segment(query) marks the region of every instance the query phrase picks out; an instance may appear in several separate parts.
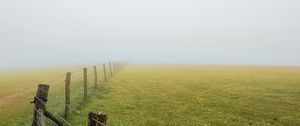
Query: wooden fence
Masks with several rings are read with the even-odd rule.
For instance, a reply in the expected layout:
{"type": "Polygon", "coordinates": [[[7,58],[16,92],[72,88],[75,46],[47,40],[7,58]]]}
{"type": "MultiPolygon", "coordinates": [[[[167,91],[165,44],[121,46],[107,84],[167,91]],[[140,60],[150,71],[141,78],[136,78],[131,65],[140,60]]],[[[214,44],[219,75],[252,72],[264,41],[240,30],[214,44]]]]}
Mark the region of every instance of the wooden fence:
{"type": "MultiPolygon", "coordinates": [[[[69,126],[73,125],[68,121],[71,115],[72,117],[72,112],[79,115],[83,119],[87,120],[89,126],[106,126],[107,117],[104,112],[95,112],[92,110],[88,113],[84,114],[75,107],[74,107],[76,103],[72,104],[72,91],[76,92],[83,92],[81,93],[73,93],[76,94],[82,95],[82,101],[85,102],[88,98],[89,92],[94,90],[88,90],[88,86],[94,85],[90,88],[95,89],[100,88],[99,84],[103,84],[108,82],[109,78],[113,77],[117,73],[125,66],[125,62],[110,62],[108,63],[104,63],[100,65],[96,65],[90,68],[85,67],[81,70],[71,72],[67,72],[62,82],[64,83],[64,91],[63,95],[50,94],[49,92],[50,86],[46,83],[39,84],[38,86],[36,95],[31,103],[34,103],[32,126],[44,126],[48,125],[47,120],[53,125],[62,126],[68,125],[69,126]],[[72,81],[73,74],[75,74],[74,79],[78,78],[83,81],[72,81]],[[80,91],[70,89],[74,85],[75,89],[84,88],[80,91]],[[57,106],[64,106],[63,110],[59,111],[57,106]],[[82,83],[82,85],[75,86],[76,83],[82,83]],[[49,95],[53,100],[48,100],[49,95]],[[52,102],[53,106],[47,104],[52,102]],[[102,74],[101,79],[99,74],[102,74]],[[88,78],[93,76],[93,79],[88,78]],[[87,72],[91,70],[93,72],[87,72]]],[[[50,83],[58,80],[58,79],[50,81],[50,83]]]]}

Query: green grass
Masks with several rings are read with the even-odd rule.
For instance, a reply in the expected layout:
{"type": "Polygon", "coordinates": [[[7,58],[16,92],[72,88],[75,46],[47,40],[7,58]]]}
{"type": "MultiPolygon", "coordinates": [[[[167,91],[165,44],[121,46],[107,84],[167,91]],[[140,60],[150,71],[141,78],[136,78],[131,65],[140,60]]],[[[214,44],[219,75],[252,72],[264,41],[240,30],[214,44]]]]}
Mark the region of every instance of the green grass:
{"type": "MultiPolygon", "coordinates": [[[[90,85],[88,102],[82,102],[81,95],[80,82],[73,82],[78,88],[74,87],[74,97],[71,101],[77,109],[85,114],[90,111],[103,111],[107,113],[108,117],[108,125],[113,126],[177,126],[226,125],[230,126],[239,125],[254,125],[259,126],[263,125],[294,126],[300,125],[300,67],[281,67],[259,66],[219,66],[189,65],[148,66],[129,66],[113,78],[106,84],[102,83],[100,88],[95,90],[90,85]]],[[[22,108],[22,112],[17,113],[12,111],[18,118],[13,125],[30,125],[30,116],[26,115],[32,113],[32,106],[22,108]]],[[[75,113],[70,116],[70,123],[76,125],[86,125],[87,122],[75,113]]],[[[63,87],[52,86],[53,90],[50,93],[56,97],[63,97],[63,87]]],[[[4,115],[0,112],[1,123],[7,125],[4,115]]],[[[49,98],[49,106],[55,105],[55,100],[49,98]]],[[[53,111],[59,111],[61,108],[57,108],[53,111]]]]}
{"type": "MultiPolygon", "coordinates": [[[[288,125],[293,126],[300,125],[300,72],[300,68],[292,67],[265,67],[243,66],[141,66],[137,67],[130,67],[118,74],[110,83],[105,85],[101,91],[92,97],[90,103],[85,105],[82,111],[87,112],[91,110],[101,110],[107,113],[109,118],[108,124],[114,126],[130,126],[134,125],[139,126],[155,126],[160,125],[162,126],[205,125],[288,125]]],[[[75,118],[72,120],[80,125],[79,119],[75,118]]]]}

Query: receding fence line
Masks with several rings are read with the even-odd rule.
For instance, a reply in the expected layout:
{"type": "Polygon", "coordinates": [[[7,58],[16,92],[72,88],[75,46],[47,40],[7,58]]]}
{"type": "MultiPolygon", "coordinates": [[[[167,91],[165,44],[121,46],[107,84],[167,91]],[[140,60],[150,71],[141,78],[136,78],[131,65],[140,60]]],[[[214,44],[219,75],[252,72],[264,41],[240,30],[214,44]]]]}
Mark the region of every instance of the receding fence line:
{"type": "MultiPolygon", "coordinates": [[[[88,97],[88,84],[93,80],[89,81],[88,82],[88,77],[92,71],[88,73],[88,68],[85,67],[82,74],[75,75],[75,77],[72,73],[74,72],[67,72],[65,76],[65,91],[64,95],[65,95],[63,104],[64,108],[63,117],[62,117],[56,112],[51,113],[47,110],[46,109],[46,105],[48,101],[48,92],[50,87],[46,84],[39,84],[36,96],[34,97],[34,101],[31,103],[34,103],[33,117],[32,122],[32,126],[44,126],[48,123],[45,123],[45,117],[49,119],[57,125],[60,126],[65,125],[72,125],[67,121],[71,113],[70,112],[72,111],[78,114],[84,119],[87,115],[82,114],[82,112],[71,106],[71,87],[72,85],[71,78],[78,77],[83,79],[83,101],[86,101],[88,97]]],[[[107,117],[105,113],[101,112],[90,112],[88,115],[88,126],[105,126],[106,124],[107,117]]],[[[120,71],[120,70],[124,64],[123,62],[110,62],[108,63],[111,77],[116,73],[120,71]],[[113,67],[114,71],[113,73],[112,67],[113,67]],[[113,63],[114,66],[112,66],[112,63],[113,63]]],[[[94,67],[93,65],[94,83],[94,89],[98,89],[98,73],[96,65],[94,67]]],[[[106,64],[104,63],[100,65],[104,66],[103,67],[103,76],[104,82],[107,82],[107,75],[106,64]]],[[[60,99],[59,98],[53,95],[49,95],[50,96],[54,98],[57,103],[60,99]]],[[[81,71],[78,70],[74,71],[76,72],[76,73],[81,71]]],[[[51,82],[57,81],[55,80],[51,80],[51,82]]],[[[54,103],[58,106],[60,104],[54,103]]],[[[100,83],[101,85],[101,81],[99,81],[100,83]]]]}

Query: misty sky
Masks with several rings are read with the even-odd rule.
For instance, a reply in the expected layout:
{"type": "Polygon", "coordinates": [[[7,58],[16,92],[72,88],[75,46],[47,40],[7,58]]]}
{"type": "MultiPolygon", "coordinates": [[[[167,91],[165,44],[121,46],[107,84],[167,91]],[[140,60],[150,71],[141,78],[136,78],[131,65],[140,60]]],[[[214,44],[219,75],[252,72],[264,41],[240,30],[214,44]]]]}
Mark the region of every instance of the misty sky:
{"type": "Polygon", "coordinates": [[[255,64],[288,65],[300,65],[300,0],[294,0],[173,0],[47,0],[0,0],[0,68],[29,67],[48,65],[79,64],[94,63],[116,59],[125,60],[136,63],[146,63],[223,64],[255,64]]]}

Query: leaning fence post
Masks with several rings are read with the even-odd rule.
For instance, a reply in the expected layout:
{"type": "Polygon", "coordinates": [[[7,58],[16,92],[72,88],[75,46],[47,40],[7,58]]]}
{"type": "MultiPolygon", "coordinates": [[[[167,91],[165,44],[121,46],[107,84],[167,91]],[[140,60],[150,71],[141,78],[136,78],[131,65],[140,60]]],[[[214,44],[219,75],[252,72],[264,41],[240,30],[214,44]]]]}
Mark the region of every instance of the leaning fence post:
{"type": "Polygon", "coordinates": [[[90,112],[88,116],[88,126],[105,126],[106,124],[107,119],[107,115],[105,113],[101,112],[90,112]]]}
{"type": "Polygon", "coordinates": [[[40,115],[43,114],[46,110],[46,105],[48,96],[49,86],[50,85],[43,84],[39,84],[38,87],[36,95],[34,98],[34,101],[31,103],[34,103],[34,110],[33,115],[32,126],[40,126],[38,125],[43,124],[43,117],[42,119],[40,115]]]}
{"type": "Polygon", "coordinates": [[[83,68],[84,84],[84,100],[88,99],[87,98],[87,68],[83,68]]]}
{"type": "Polygon", "coordinates": [[[70,111],[70,90],[71,76],[71,72],[67,72],[66,74],[65,87],[65,116],[64,114],[65,119],[67,119],[69,115],[70,111]]]}
{"type": "Polygon", "coordinates": [[[94,80],[95,88],[97,88],[98,82],[97,73],[97,69],[95,65],[94,67],[94,80]]]}
{"type": "Polygon", "coordinates": [[[107,82],[107,77],[105,64],[104,62],[103,67],[104,77],[104,81],[107,82]]]}

